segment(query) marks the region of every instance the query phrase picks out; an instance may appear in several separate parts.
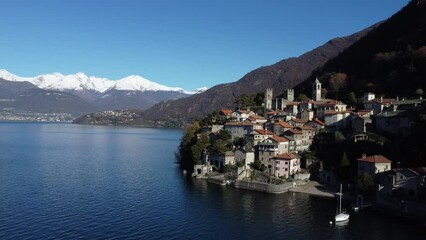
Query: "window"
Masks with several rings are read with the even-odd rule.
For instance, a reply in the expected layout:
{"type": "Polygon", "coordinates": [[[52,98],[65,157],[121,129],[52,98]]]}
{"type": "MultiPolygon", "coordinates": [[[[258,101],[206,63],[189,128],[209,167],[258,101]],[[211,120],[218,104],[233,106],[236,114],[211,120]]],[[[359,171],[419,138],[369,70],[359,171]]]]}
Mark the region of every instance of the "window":
{"type": "Polygon", "coordinates": [[[288,169],[286,168],[283,170],[288,171],[288,169]]]}
{"type": "Polygon", "coordinates": [[[288,162],[286,160],[285,165],[288,165],[288,162]]]}

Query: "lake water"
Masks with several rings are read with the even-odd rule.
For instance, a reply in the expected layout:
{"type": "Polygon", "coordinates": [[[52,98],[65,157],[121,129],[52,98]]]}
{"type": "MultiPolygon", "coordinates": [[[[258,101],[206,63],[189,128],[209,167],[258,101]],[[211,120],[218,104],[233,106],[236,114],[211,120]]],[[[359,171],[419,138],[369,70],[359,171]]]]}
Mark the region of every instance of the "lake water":
{"type": "Polygon", "coordinates": [[[173,159],[182,133],[178,130],[101,127],[64,124],[16,123],[0,123],[0,239],[425,239],[425,227],[399,218],[379,214],[371,210],[365,210],[352,215],[347,226],[333,226],[328,223],[333,219],[336,207],[336,200],[311,197],[307,195],[291,193],[272,195],[210,184],[205,181],[184,177],[173,159]]]}

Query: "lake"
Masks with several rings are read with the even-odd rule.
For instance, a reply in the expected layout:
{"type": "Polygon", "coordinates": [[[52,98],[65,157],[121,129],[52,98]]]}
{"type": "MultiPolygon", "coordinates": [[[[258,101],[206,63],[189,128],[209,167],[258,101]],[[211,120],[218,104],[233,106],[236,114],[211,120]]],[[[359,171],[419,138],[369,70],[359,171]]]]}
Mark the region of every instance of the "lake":
{"type": "Polygon", "coordinates": [[[313,197],[305,194],[288,193],[273,195],[211,184],[206,181],[185,177],[175,163],[174,154],[177,149],[182,130],[130,128],[43,123],[0,123],[0,239],[425,239],[425,227],[403,219],[377,213],[367,209],[352,215],[347,226],[330,226],[329,221],[333,219],[336,208],[336,200],[313,197]]]}

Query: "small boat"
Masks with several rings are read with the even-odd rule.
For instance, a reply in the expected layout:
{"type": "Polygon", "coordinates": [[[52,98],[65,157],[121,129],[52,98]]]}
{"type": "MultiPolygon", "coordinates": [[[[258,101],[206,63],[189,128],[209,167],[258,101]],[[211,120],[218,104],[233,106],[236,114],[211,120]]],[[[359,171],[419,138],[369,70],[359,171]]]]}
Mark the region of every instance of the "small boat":
{"type": "Polygon", "coordinates": [[[335,217],[335,222],[341,222],[349,220],[350,215],[347,213],[341,210],[342,198],[343,194],[342,193],[342,185],[340,185],[340,192],[336,194],[339,196],[339,208],[337,213],[335,217]]]}

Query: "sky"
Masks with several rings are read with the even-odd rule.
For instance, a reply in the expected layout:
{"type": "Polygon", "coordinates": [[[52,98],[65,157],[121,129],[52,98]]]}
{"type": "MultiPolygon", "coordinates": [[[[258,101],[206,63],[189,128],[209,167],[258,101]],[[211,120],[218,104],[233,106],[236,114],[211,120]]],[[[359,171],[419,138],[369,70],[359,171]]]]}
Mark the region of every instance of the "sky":
{"type": "Polygon", "coordinates": [[[1,11],[0,18],[0,69],[5,69],[19,76],[27,77],[56,72],[67,74],[83,72],[90,76],[104,77],[115,80],[131,75],[140,75],[147,79],[164,85],[192,90],[202,87],[211,87],[218,84],[237,81],[247,73],[259,67],[273,64],[289,57],[296,57],[321,45],[333,38],[349,35],[390,17],[408,3],[408,0],[214,0],[0,0],[1,11]]]}

